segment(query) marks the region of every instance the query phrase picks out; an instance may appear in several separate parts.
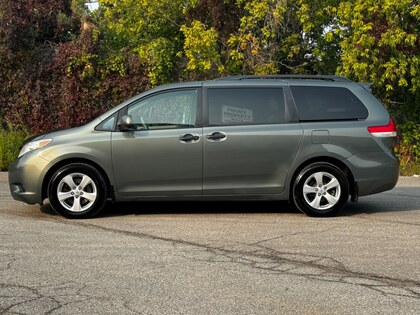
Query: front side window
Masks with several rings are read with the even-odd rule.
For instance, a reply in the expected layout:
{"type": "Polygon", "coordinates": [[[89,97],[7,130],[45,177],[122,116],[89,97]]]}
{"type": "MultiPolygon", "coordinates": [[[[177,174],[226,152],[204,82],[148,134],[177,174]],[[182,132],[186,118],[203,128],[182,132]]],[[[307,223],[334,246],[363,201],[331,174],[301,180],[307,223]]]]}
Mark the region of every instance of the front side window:
{"type": "Polygon", "coordinates": [[[232,125],[272,124],[284,123],[285,115],[285,106],[283,88],[213,88],[208,89],[207,96],[209,116],[209,126],[232,125]]]}
{"type": "Polygon", "coordinates": [[[129,107],[126,113],[132,117],[134,126],[138,129],[160,129],[185,128],[194,127],[196,123],[197,90],[190,90],[174,91],[157,94],[147,98],[129,107]]]}
{"type": "Polygon", "coordinates": [[[366,108],[363,104],[349,89],[341,87],[299,86],[292,86],[291,88],[297,107],[299,117],[301,121],[322,121],[345,120],[357,120],[367,118],[368,112],[366,108]]]}

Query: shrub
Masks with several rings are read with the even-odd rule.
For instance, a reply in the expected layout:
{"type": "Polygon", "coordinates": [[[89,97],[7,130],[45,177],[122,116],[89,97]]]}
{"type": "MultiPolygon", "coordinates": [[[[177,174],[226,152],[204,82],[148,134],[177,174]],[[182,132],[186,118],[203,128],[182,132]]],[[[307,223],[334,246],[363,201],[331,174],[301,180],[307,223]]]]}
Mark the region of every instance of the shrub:
{"type": "Polygon", "coordinates": [[[401,172],[402,175],[412,175],[420,170],[420,125],[412,121],[407,121],[398,125],[399,135],[397,144],[396,149],[396,153],[400,160],[401,172]]]}
{"type": "Polygon", "coordinates": [[[7,130],[0,128],[0,171],[7,171],[10,164],[13,160],[17,158],[20,148],[20,146],[25,139],[29,137],[29,132],[22,130],[7,130]]]}

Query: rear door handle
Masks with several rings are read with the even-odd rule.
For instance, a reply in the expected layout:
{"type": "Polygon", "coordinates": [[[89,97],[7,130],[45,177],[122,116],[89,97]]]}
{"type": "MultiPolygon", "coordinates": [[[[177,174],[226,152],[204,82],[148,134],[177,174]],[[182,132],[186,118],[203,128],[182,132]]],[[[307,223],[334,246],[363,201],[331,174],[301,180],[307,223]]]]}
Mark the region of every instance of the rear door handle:
{"type": "Polygon", "coordinates": [[[206,136],[207,140],[211,142],[222,141],[226,140],[227,136],[226,133],[222,132],[213,132],[213,133],[206,136]]]}
{"type": "Polygon", "coordinates": [[[181,135],[179,138],[180,141],[184,143],[193,143],[199,141],[200,136],[196,134],[192,134],[188,133],[189,134],[181,135]]]}

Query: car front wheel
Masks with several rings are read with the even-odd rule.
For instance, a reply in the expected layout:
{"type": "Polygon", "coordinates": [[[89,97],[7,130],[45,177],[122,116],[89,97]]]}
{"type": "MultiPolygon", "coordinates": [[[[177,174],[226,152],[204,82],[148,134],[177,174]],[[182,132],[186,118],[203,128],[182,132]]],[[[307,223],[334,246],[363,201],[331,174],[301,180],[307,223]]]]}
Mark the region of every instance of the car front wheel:
{"type": "Polygon", "coordinates": [[[293,186],[293,202],[298,209],[310,216],[330,216],[337,215],[339,211],[343,208],[347,201],[349,196],[349,185],[345,174],[338,168],[332,164],[326,163],[314,163],[301,170],[295,180],[293,186]]]}
{"type": "Polygon", "coordinates": [[[55,212],[67,218],[89,218],[98,214],[103,208],[106,202],[107,193],[105,180],[101,174],[93,167],[87,164],[81,163],[74,163],[62,167],[56,172],[49,183],[48,194],[50,203],[55,212]]]}

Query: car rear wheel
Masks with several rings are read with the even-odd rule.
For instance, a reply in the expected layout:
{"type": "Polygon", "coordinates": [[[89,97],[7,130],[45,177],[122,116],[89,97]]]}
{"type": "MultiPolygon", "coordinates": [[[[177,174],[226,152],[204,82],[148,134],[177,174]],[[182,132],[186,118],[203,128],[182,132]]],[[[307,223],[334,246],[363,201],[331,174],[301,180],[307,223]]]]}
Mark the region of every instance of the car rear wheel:
{"type": "Polygon", "coordinates": [[[62,167],[56,172],[49,183],[48,194],[50,203],[55,212],[67,218],[89,218],[98,214],[103,208],[106,202],[107,193],[105,180],[101,174],[93,167],[87,164],[79,163],[74,163],[62,167]]]}
{"type": "Polygon", "coordinates": [[[330,216],[337,215],[340,210],[344,207],[349,197],[349,185],[345,175],[341,170],[334,165],[329,163],[314,163],[301,170],[295,180],[293,186],[293,202],[298,209],[310,216],[330,216]]]}

